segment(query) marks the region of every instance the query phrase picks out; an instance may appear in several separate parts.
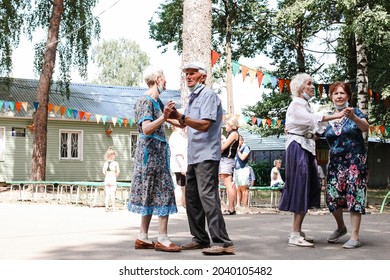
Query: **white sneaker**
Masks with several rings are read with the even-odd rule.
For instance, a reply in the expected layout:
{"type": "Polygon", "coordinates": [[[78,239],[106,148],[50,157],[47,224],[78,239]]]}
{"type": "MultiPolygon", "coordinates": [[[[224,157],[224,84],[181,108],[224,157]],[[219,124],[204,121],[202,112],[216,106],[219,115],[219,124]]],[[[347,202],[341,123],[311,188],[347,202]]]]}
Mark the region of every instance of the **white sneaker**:
{"type": "Polygon", "coordinates": [[[308,247],[314,247],[314,244],[307,241],[302,236],[298,236],[296,237],[290,237],[288,243],[289,246],[308,247]]]}

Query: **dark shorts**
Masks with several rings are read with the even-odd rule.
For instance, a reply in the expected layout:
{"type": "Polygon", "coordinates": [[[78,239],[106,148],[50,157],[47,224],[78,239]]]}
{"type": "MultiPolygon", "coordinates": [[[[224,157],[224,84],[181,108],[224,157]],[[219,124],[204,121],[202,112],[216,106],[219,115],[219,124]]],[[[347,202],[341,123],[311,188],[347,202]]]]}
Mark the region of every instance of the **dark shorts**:
{"type": "Polygon", "coordinates": [[[175,173],[176,181],[177,185],[181,186],[185,186],[186,184],[186,176],[179,172],[175,172],[174,175],[175,173]]]}

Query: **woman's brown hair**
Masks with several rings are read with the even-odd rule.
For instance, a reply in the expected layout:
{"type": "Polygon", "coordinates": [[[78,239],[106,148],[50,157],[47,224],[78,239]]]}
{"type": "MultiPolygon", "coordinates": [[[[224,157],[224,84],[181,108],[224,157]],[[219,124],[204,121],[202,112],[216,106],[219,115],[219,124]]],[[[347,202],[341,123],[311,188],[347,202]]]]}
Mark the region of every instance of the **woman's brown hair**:
{"type": "Polygon", "coordinates": [[[346,94],[348,95],[348,99],[351,99],[352,93],[351,87],[349,83],[346,83],[341,81],[337,81],[330,85],[329,92],[329,98],[332,102],[332,97],[334,92],[336,91],[338,87],[342,87],[346,94]]]}

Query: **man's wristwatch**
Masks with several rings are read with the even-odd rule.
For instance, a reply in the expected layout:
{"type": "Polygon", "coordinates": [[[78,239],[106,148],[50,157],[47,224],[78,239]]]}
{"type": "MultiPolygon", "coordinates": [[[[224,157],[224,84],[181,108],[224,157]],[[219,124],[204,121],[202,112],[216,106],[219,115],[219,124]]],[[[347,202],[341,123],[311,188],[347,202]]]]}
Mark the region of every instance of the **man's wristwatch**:
{"type": "Polygon", "coordinates": [[[179,123],[182,124],[186,123],[185,122],[185,119],[186,117],[183,113],[180,119],[179,118],[179,123]]]}

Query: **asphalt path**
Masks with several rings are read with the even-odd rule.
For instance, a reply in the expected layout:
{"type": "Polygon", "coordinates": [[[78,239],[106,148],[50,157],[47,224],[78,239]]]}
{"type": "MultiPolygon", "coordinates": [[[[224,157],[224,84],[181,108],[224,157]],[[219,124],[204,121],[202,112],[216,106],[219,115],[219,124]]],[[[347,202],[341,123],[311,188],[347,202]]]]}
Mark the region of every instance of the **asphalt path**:
{"type": "MultiPolygon", "coordinates": [[[[121,209],[116,212],[105,212],[103,207],[93,208],[84,206],[49,204],[25,203],[0,203],[0,260],[212,260],[359,260],[390,260],[390,214],[371,212],[363,216],[360,234],[361,247],[357,249],[343,249],[341,245],[348,240],[349,233],[334,244],[329,244],[326,239],[335,228],[335,221],[328,212],[315,210],[310,211],[305,219],[303,228],[306,234],[314,237],[315,248],[288,247],[287,242],[292,217],[290,213],[271,211],[265,209],[256,214],[243,214],[225,217],[228,232],[236,247],[236,255],[206,256],[198,250],[169,253],[152,250],[134,250],[134,242],[139,232],[140,216],[121,209]]],[[[172,241],[179,245],[191,240],[185,212],[169,216],[169,234],[172,241]]],[[[155,240],[157,236],[157,218],[153,217],[150,228],[149,237],[155,240]]],[[[349,214],[345,212],[345,220],[348,228],[349,224],[349,214]]]]}

